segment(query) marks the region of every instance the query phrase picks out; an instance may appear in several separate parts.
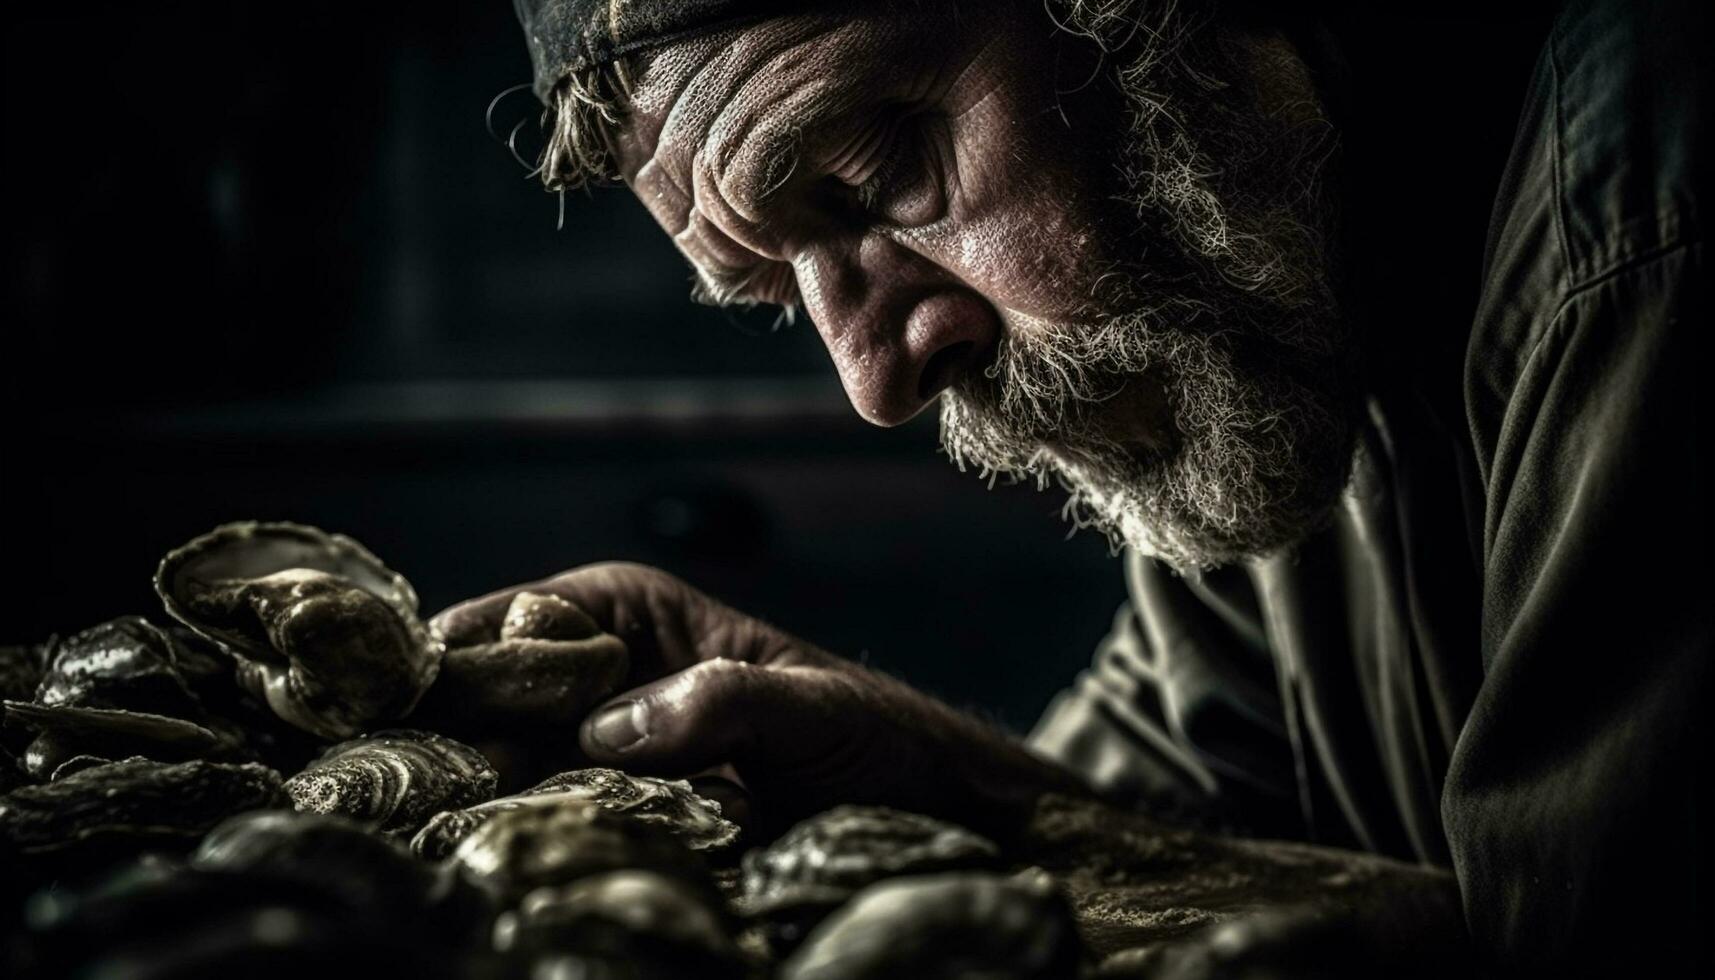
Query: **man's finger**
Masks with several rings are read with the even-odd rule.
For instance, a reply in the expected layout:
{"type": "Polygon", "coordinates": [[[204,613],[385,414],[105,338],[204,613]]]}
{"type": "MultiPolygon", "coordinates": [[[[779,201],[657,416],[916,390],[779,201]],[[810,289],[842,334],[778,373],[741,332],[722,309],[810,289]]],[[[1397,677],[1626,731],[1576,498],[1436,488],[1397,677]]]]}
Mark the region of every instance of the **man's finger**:
{"type": "Polygon", "coordinates": [[[741,773],[754,766],[773,774],[806,768],[851,734],[838,727],[851,716],[849,695],[838,678],[815,668],[767,668],[735,660],[719,659],[701,663],[629,692],[596,709],[581,727],[580,742],[591,758],[630,770],[678,775],[726,762],[736,763],[741,773]]]}
{"type": "Polygon", "coordinates": [[[500,626],[513,599],[521,591],[540,591],[536,585],[526,585],[507,588],[456,604],[430,618],[429,627],[451,647],[457,647],[492,641],[497,638],[500,626]]]}
{"type": "Polygon", "coordinates": [[[614,624],[616,609],[622,610],[638,604],[631,600],[631,593],[639,592],[653,570],[624,563],[600,563],[586,566],[541,580],[498,590],[454,605],[434,616],[429,623],[452,647],[495,640],[510,603],[521,591],[556,595],[572,603],[591,616],[605,632],[618,632],[614,624]]]}
{"type": "Polygon", "coordinates": [[[417,714],[432,719],[452,719],[464,727],[502,730],[524,726],[572,726],[582,719],[590,706],[616,690],[627,674],[628,658],[623,642],[608,633],[577,641],[518,639],[451,648],[446,655],[439,676],[418,707],[417,714]]]}

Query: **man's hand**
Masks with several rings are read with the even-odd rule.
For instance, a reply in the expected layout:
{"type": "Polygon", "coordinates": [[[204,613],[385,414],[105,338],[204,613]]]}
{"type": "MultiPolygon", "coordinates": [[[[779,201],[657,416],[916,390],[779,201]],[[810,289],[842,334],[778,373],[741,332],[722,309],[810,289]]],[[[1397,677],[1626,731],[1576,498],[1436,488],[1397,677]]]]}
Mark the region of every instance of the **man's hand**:
{"type": "Polygon", "coordinates": [[[1083,792],[1075,777],[1031,755],[1002,734],[886,676],[859,667],[723,605],[666,573],[646,566],[602,563],[460,604],[438,615],[432,624],[453,647],[493,633],[515,594],[524,591],[558,594],[581,607],[630,649],[630,690],[598,706],[580,721],[579,742],[591,761],[639,773],[681,776],[731,763],[752,793],[760,821],[777,825],[842,802],[888,805],[947,817],[1002,835],[1025,820],[1031,803],[1044,791],[1083,792]]]}

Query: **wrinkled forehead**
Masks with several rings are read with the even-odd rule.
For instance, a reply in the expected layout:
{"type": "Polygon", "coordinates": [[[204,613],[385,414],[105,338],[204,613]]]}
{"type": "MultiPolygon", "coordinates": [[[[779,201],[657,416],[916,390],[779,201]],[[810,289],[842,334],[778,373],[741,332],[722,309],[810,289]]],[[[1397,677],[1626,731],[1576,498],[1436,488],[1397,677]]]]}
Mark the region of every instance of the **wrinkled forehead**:
{"type": "Polygon", "coordinates": [[[618,149],[623,174],[642,193],[651,182],[701,170],[721,181],[722,196],[736,203],[759,200],[795,166],[819,164],[818,157],[840,152],[840,133],[850,133],[853,120],[886,103],[907,103],[923,97],[937,82],[932,63],[955,28],[951,17],[941,21],[926,5],[908,5],[906,10],[865,9],[857,13],[816,13],[770,18],[663,46],[650,52],[632,93],[618,149]]]}

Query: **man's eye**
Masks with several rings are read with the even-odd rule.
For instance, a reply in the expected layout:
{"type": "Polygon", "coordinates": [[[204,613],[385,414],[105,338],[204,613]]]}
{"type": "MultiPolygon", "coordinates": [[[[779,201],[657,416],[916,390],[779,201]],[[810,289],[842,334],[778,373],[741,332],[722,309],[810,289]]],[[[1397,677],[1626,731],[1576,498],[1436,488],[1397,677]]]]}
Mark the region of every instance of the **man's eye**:
{"type": "Polygon", "coordinates": [[[913,164],[921,162],[914,159],[909,133],[897,133],[880,149],[879,160],[865,180],[855,186],[854,193],[858,205],[867,213],[876,214],[889,193],[897,187],[903,179],[909,178],[909,171],[913,164]]]}
{"type": "Polygon", "coordinates": [[[940,171],[929,135],[916,120],[907,120],[896,127],[890,140],[880,148],[879,161],[865,179],[854,187],[854,195],[857,205],[865,215],[887,224],[902,227],[919,227],[940,219],[946,206],[940,171]]]}

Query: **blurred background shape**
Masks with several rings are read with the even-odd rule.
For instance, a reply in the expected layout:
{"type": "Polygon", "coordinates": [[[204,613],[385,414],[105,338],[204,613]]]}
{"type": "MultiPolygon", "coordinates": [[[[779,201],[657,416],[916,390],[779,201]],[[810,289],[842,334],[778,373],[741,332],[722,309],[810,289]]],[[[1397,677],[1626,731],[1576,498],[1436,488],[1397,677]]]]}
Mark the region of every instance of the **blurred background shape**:
{"type": "MultiPolygon", "coordinates": [[[[11,6],[4,15],[7,257],[0,518],[6,585],[0,604],[0,642],[26,642],[128,612],[158,614],[148,578],[165,550],[223,521],[250,517],[301,521],[354,535],[413,580],[428,608],[602,558],[660,564],[744,609],[1022,728],[1087,659],[1123,595],[1119,567],[1096,536],[1066,537],[1058,495],[984,486],[937,456],[932,417],[884,433],[852,414],[810,325],[775,331],[771,312],[739,316],[690,305],[688,267],[626,191],[567,196],[563,231],[555,229],[558,205],[484,128],[491,99],[530,77],[522,39],[507,2],[250,3],[195,0],[145,5],[99,2],[11,6]]],[[[521,90],[498,100],[492,123],[534,157],[537,105],[521,90]]]]}

